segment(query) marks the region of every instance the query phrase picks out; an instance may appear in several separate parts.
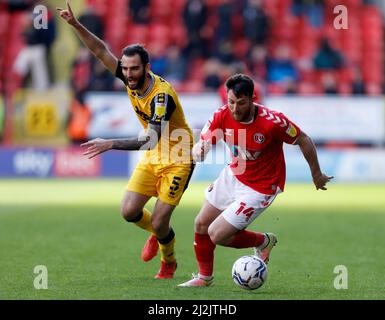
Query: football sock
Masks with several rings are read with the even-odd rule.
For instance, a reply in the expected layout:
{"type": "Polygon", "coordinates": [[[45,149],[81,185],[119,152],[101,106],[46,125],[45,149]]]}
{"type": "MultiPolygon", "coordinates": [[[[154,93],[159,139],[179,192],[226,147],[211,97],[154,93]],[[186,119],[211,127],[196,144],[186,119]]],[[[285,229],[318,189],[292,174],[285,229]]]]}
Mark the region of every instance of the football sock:
{"type": "Polygon", "coordinates": [[[175,255],[174,247],[175,243],[175,234],[172,228],[171,227],[169,233],[165,238],[161,239],[158,238],[159,247],[161,256],[161,260],[167,263],[171,263],[175,261],[176,260],[175,255]]]}
{"type": "Polygon", "coordinates": [[[241,230],[234,235],[228,244],[223,246],[237,248],[241,248],[258,247],[264,244],[265,242],[265,237],[264,233],[252,232],[254,231],[241,230]]]}
{"type": "Polygon", "coordinates": [[[143,208],[142,212],[138,215],[137,219],[134,219],[137,221],[133,221],[137,226],[154,234],[154,231],[152,227],[151,220],[151,214],[147,209],[143,208]]]}
{"type": "Polygon", "coordinates": [[[195,233],[194,242],[194,248],[197,261],[199,269],[199,273],[202,277],[204,279],[208,280],[213,274],[214,254],[214,250],[216,246],[211,240],[209,234],[201,234],[195,233]]]}

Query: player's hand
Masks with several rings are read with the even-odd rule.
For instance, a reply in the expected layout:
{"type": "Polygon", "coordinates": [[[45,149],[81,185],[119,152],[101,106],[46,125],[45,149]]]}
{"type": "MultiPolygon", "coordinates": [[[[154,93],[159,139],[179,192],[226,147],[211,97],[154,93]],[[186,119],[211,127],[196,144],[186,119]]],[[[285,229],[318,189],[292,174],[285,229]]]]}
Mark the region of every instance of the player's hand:
{"type": "Polygon", "coordinates": [[[313,176],[313,180],[314,184],[315,185],[317,190],[321,189],[322,190],[327,190],[327,188],[325,186],[330,180],[334,178],[333,176],[328,176],[322,173],[320,173],[318,174],[313,176]]]}
{"type": "Polygon", "coordinates": [[[206,154],[210,151],[211,147],[211,143],[207,141],[201,140],[199,142],[195,144],[192,150],[192,155],[194,162],[200,162],[204,161],[206,154]]]}
{"type": "Polygon", "coordinates": [[[74,15],[68,0],[66,1],[67,9],[65,9],[58,7],[56,8],[59,13],[61,18],[62,18],[69,24],[73,26],[75,26],[78,22],[78,21],[74,15]]]}
{"type": "Polygon", "coordinates": [[[113,145],[113,141],[99,138],[96,138],[85,143],[81,144],[81,147],[87,147],[86,151],[82,154],[88,156],[89,160],[90,159],[102,153],[111,149],[113,145]]]}

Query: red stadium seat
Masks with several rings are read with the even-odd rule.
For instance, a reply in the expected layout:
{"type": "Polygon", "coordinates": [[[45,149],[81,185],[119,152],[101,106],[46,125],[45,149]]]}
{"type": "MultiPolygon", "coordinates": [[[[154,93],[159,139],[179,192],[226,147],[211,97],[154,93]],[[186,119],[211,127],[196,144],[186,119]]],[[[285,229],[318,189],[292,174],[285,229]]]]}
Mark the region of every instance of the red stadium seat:
{"type": "Polygon", "coordinates": [[[154,23],[150,25],[149,26],[149,40],[152,41],[158,41],[167,44],[171,43],[170,42],[170,29],[167,24],[154,23]]]}
{"type": "Polygon", "coordinates": [[[179,48],[183,48],[187,45],[188,37],[184,25],[180,24],[172,24],[170,28],[170,33],[171,41],[172,43],[177,45],[179,48]]]}
{"type": "Polygon", "coordinates": [[[240,39],[234,42],[234,49],[233,51],[236,58],[241,59],[245,59],[251,47],[250,41],[244,38],[240,38],[240,39]]]}
{"type": "Polygon", "coordinates": [[[321,88],[319,83],[315,82],[302,81],[298,84],[297,89],[298,94],[303,95],[314,95],[319,94],[322,92],[322,88],[321,88]]]}
{"type": "Polygon", "coordinates": [[[285,94],[285,90],[284,89],[281,85],[272,83],[269,83],[267,86],[267,92],[272,95],[281,95],[285,94]]]}
{"type": "Polygon", "coordinates": [[[150,4],[150,18],[153,23],[160,23],[164,24],[169,22],[172,14],[173,8],[173,1],[171,0],[152,0],[150,4]]]}
{"type": "Polygon", "coordinates": [[[366,91],[369,96],[377,96],[382,94],[382,88],[380,83],[370,82],[366,84],[366,91]]]}
{"type": "Polygon", "coordinates": [[[349,82],[339,82],[338,85],[338,93],[342,95],[351,95],[352,91],[352,84],[349,82]]]}
{"type": "Polygon", "coordinates": [[[149,30],[148,26],[140,24],[132,24],[128,26],[127,27],[127,39],[129,43],[139,43],[146,44],[148,40],[148,36],[149,30]]]}

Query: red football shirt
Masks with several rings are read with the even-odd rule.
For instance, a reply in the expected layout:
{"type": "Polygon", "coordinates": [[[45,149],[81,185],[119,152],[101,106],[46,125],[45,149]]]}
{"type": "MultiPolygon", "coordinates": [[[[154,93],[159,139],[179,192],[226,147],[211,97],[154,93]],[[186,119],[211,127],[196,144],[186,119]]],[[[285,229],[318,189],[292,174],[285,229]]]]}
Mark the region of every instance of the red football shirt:
{"type": "Polygon", "coordinates": [[[230,165],[233,173],[239,181],[257,191],[261,193],[270,195],[275,193],[278,186],[283,192],[285,183],[286,175],[285,163],[283,149],[283,142],[290,144],[294,144],[300,133],[300,129],[283,114],[275,111],[270,110],[264,106],[255,104],[256,109],[256,115],[252,121],[248,123],[242,123],[233,119],[227,104],[217,110],[201,132],[201,140],[211,141],[214,145],[218,140],[223,139],[230,149],[232,157],[232,161],[230,165]]]}

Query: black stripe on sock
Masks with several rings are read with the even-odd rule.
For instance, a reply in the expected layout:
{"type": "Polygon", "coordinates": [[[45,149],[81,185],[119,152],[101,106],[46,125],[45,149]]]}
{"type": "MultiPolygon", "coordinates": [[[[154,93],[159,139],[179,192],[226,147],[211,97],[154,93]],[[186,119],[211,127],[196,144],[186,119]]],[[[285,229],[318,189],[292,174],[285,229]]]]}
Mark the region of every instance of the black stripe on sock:
{"type": "Polygon", "coordinates": [[[161,239],[157,238],[159,243],[163,245],[167,244],[173,240],[175,236],[175,234],[172,228],[171,227],[169,233],[165,238],[161,239]]]}

